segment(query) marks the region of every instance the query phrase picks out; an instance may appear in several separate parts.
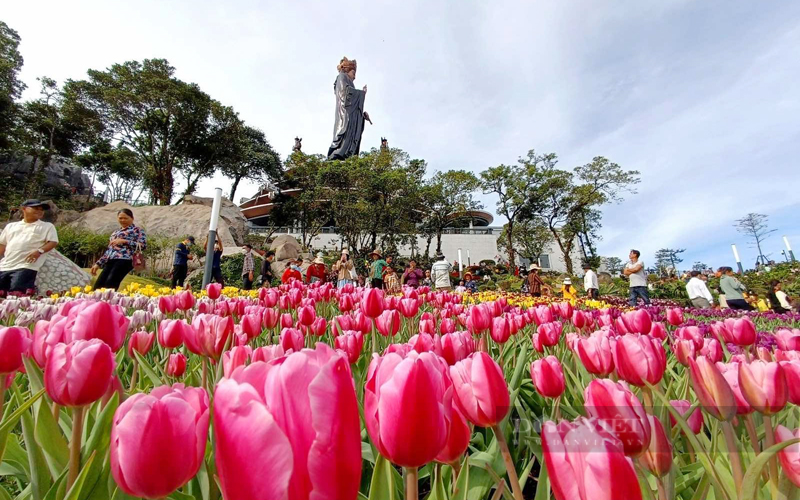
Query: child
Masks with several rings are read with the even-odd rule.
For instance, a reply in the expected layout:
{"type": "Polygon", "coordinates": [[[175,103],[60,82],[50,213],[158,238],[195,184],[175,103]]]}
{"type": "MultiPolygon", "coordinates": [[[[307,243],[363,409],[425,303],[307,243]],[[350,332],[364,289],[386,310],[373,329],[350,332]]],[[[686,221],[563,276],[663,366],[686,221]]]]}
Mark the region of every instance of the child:
{"type": "Polygon", "coordinates": [[[467,289],[465,285],[465,281],[460,279],[459,284],[455,289],[455,292],[458,293],[464,293],[468,290],[467,289]]]}
{"type": "Polygon", "coordinates": [[[569,300],[573,300],[577,298],[577,291],[572,285],[570,278],[565,278],[562,286],[560,291],[564,299],[569,300]]]}
{"type": "Polygon", "coordinates": [[[384,285],[386,293],[392,294],[401,292],[401,287],[399,279],[396,273],[392,267],[388,267],[384,269],[384,285]]]}

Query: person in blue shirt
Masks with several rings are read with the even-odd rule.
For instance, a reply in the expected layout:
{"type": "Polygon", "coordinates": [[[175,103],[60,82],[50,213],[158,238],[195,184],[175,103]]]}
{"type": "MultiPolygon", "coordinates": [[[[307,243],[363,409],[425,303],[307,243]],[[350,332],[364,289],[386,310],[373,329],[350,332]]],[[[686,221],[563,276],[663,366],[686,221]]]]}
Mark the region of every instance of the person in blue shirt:
{"type": "Polygon", "coordinates": [[[176,246],[173,265],[173,274],[171,283],[171,287],[174,288],[177,286],[183,287],[188,271],[188,261],[193,260],[193,256],[190,253],[190,248],[195,242],[194,236],[188,236],[176,246]]]}
{"type": "MultiPolygon", "coordinates": [[[[215,242],[212,260],[212,268],[211,279],[222,285],[224,288],[224,280],[221,269],[221,258],[223,254],[223,245],[221,240],[217,235],[215,242]]],[[[208,236],[206,236],[206,240],[202,248],[207,248],[208,236]]]]}
{"type": "Polygon", "coordinates": [[[477,293],[477,284],[473,279],[472,275],[470,273],[466,273],[464,277],[465,277],[465,286],[467,291],[471,293],[477,293]]]}

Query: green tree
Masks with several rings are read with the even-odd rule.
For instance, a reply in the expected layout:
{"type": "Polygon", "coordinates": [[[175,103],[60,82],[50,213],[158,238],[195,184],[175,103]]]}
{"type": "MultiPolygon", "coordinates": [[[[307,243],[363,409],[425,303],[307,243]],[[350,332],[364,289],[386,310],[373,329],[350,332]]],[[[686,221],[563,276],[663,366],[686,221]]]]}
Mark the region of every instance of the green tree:
{"type": "Polygon", "coordinates": [[[17,112],[17,106],[15,102],[21,95],[26,85],[18,79],[18,74],[23,65],[23,58],[18,50],[20,39],[18,33],[0,20],[0,151],[8,149],[11,144],[11,137],[17,112]]]}
{"type": "Polygon", "coordinates": [[[470,172],[459,170],[452,170],[443,172],[437,172],[422,188],[421,197],[425,212],[424,223],[436,237],[437,244],[436,249],[437,253],[441,251],[441,239],[443,229],[452,225],[456,225],[460,222],[468,222],[470,211],[481,209],[482,205],[474,199],[473,193],[480,187],[480,182],[476,176],[470,172]]]}
{"type": "Polygon", "coordinates": [[[246,125],[239,130],[235,140],[234,152],[223,163],[221,169],[222,173],[233,180],[229,197],[233,201],[238,185],[244,178],[262,184],[269,182],[277,184],[282,174],[281,159],[267,140],[263,131],[246,125]]]}
{"type": "Polygon", "coordinates": [[[608,257],[603,259],[603,263],[608,271],[611,275],[617,275],[622,271],[623,267],[623,260],[617,257],[608,257]]]}
{"type": "Polygon", "coordinates": [[[331,220],[332,216],[331,203],[328,192],[321,182],[321,170],[325,162],[324,155],[307,155],[299,151],[292,154],[287,161],[287,170],[284,176],[281,189],[275,198],[275,207],[270,215],[275,224],[288,224],[298,226],[301,234],[301,243],[305,248],[309,247],[312,241],[331,220]]]}
{"type": "Polygon", "coordinates": [[[683,260],[680,256],[686,249],[680,249],[662,248],[655,253],[656,265],[662,275],[670,274],[670,267],[673,272],[677,272],[677,265],[681,263],[683,260]]]}
{"type": "MultiPolygon", "coordinates": [[[[97,180],[107,187],[108,202],[122,200],[134,205],[138,204],[145,189],[143,179],[146,169],[139,156],[132,150],[122,145],[113,146],[108,139],[101,139],[74,158],[75,163],[91,174],[91,184],[92,190],[97,180]]],[[[88,204],[89,195],[86,200],[88,204]]]]}
{"type": "Polygon", "coordinates": [[[769,229],[768,224],[768,216],[763,214],[754,213],[750,213],[741,219],[736,220],[734,227],[741,233],[746,235],[751,238],[751,244],[757,248],[759,259],[764,265],[767,261],[763,253],[761,245],[769,235],[775,231],[775,229],[769,229]]]}
{"type": "MultiPolygon", "coordinates": [[[[513,228],[513,233],[510,239],[513,243],[515,251],[522,257],[532,262],[538,262],[539,257],[553,240],[552,234],[550,233],[549,228],[540,220],[535,219],[531,220],[520,220],[513,228]]],[[[498,250],[506,252],[509,239],[507,233],[509,229],[507,223],[503,228],[497,242],[498,250]]]]}
{"type": "Polygon", "coordinates": [[[701,272],[709,269],[709,268],[706,264],[699,261],[695,261],[692,267],[692,270],[701,272]]]}

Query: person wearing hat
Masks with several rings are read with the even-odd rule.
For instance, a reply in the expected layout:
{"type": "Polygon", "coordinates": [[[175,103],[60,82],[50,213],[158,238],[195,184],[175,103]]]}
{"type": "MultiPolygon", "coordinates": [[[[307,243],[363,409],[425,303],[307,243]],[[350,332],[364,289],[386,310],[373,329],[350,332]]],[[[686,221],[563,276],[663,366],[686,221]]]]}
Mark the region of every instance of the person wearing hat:
{"type": "Polygon", "coordinates": [[[327,268],[323,259],[322,253],[318,253],[316,257],[306,271],[306,282],[310,284],[316,282],[326,283],[327,268]]]}
{"type": "Polygon", "coordinates": [[[190,248],[195,242],[194,236],[187,236],[184,240],[177,244],[174,255],[172,278],[171,283],[171,287],[174,288],[178,286],[183,287],[188,271],[188,261],[193,259],[193,255],[190,254],[190,248]]]}
{"type": "Polygon", "coordinates": [[[372,260],[370,277],[373,288],[383,288],[383,274],[384,268],[388,267],[388,263],[382,258],[380,251],[376,249],[370,255],[372,260]]]}
{"type": "Polygon", "coordinates": [[[564,279],[563,284],[560,291],[564,299],[569,300],[573,300],[577,298],[577,291],[572,285],[571,279],[569,277],[564,279]]]}
{"type": "Polygon", "coordinates": [[[21,208],[23,219],[18,222],[9,223],[0,235],[0,296],[4,296],[11,292],[30,294],[35,293],[35,282],[37,274],[44,262],[43,255],[58,246],[58,236],[54,224],[40,220],[44,217],[44,211],[50,209],[47,204],[35,199],[29,199],[22,203],[21,208]]]}
{"type": "Polygon", "coordinates": [[[332,269],[333,272],[337,273],[337,287],[341,288],[348,284],[354,282],[354,266],[347,249],[343,249],[340,258],[333,264],[332,269]]]}
{"type": "Polygon", "coordinates": [[[531,263],[528,268],[529,272],[527,276],[528,290],[530,294],[534,297],[541,297],[542,293],[542,288],[544,284],[539,273],[540,268],[537,264],[531,263]]]}
{"type": "Polygon", "coordinates": [[[584,288],[586,292],[587,297],[594,299],[599,299],[599,286],[597,274],[593,271],[590,262],[584,261],[582,266],[585,272],[584,279],[584,288]]]}
{"type": "Polygon", "coordinates": [[[281,281],[283,284],[287,284],[293,279],[298,281],[302,281],[302,272],[300,267],[302,264],[302,259],[298,258],[290,261],[282,276],[281,281]]]}
{"type": "Polygon", "coordinates": [[[436,262],[432,265],[431,272],[431,277],[435,290],[449,290],[451,287],[450,274],[452,267],[443,254],[441,252],[436,255],[436,262]]]}

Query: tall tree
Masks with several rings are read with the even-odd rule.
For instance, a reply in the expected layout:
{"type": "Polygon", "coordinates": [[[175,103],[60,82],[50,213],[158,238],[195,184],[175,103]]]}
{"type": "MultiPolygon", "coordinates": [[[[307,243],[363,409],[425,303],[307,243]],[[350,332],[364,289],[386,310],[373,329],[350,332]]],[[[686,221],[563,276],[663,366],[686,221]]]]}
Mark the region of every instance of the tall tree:
{"type": "MultiPolygon", "coordinates": [[[[511,240],[517,253],[522,257],[532,262],[538,263],[539,257],[553,240],[553,238],[548,227],[540,220],[534,219],[532,220],[522,220],[514,225],[511,240]]],[[[508,230],[508,223],[503,228],[497,242],[498,250],[506,252],[509,239],[507,234],[508,230]]]]}
{"type": "Polygon", "coordinates": [[[677,272],[677,265],[684,260],[679,255],[686,251],[683,249],[662,248],[657,251],[655,255],[657,266],[662,275],[671,273],[669,271],[670,265],[673,272],[677,272]]]}
{"type": "Polygon", "coordinates": [[[425,210],[424,223],[435,233],[437,242],[436,251],[441,253],[441,243],[443,228],[469,220],[469,211],[481,209],[482,205],[475,200],[473,194],[480,186],[480,181],[473,173],[462,170],[452,170],[443,172],[437,172],[424,186],[422,192],[422,202],[425,210]]]}
{"type": "Polygon", "coordinates": [[[770,234],[776,231],[775,229],[769,229],[768,222],[768,216],[764,214],[754,213],[749,213],[743,218],[736,220],[734,226],[739,232],[748,236],[752,240],[750,241],[757,249],[759,258],[762,263],[766,263],[766,259],[762,250],[762,244],[770,234]]]}
{"type": "Polygon", "coordinates": [[[617,257],[607,257],[603,258],[603,262],[608,272],[612,275],[616,275],[622,271],[623,267],[623,260],[617,257]]]}
{"type": "Polygon", "coordinates": [[[25,84],[18,79],[18,74],[23,65],[23,58],[18,50],[20,39],[18,33],[0,20],[0,151],[6,150],[11,144],[11,137],[14,126],[14,120],[17,110],[16,100],[20,98],[22,92],[25,88],[25,84]]]}
{"type": "Polygon", "coordinates": [[[229,197],[233,201],[238,185],[242,180],[247,179],[262,184],[269,182],[277,183],[282,173],[280,158],[267,140],[263,131],[253,127],[245,125],[239,131],[235,139],[235,148],[231,156],[224,161],[221,168],[222,173],[233,180],[229,197]]]}
{"type": "Polygon", "coordinates": [[[274,200],[275,206],[271,217],[299,226],[303,247],[309,248],[312,241],[332,219],[331,203],[328,192],[320,181],[321,177],[321,170],[326,159],[321,155],[307,155],[298,151],[292,154],[287,161],[287,169],[281,190],[274,200]]]}
{"type": "Polygon", "coordinates": [[[496,207],[497,213],[507,218],[506,245],[510,266],[515,264],[515,254],[513,237],[515,225],[532,200],[538,202],[543,182],[543,173],[553,169],[557,161],[556,155],[552,153],[543,155],[537,155],[534,150],[530,150],[526,158],[520,158],[517,166],[510,166],[502,164],[488,169],[480,174],[483,193],[496,195],[498,199],[496,207]]]}

